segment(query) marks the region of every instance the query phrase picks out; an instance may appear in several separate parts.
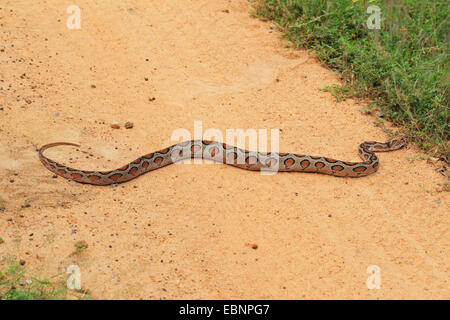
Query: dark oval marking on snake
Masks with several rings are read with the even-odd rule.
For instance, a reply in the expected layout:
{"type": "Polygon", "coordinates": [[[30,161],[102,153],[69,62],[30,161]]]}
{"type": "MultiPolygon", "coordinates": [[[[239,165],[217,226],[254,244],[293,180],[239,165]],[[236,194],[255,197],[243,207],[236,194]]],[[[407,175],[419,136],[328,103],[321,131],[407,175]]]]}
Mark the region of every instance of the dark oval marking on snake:
{"type": "Polygon", "coordinates": [[[254,165],[258,163],[258,158],[254,156],[248,156],[245,161],[247,161],[245,162],[249,165],[254,165]]]}
{"type": "Polygon", "coordinates": [[[210,154],[213,158],[216,154],[217,152],[218,154],[219,149],[216,147],[214,147],[210,149],[210,154]]]}
{"type": "Polygon", "coordinates": [[[171,158],[176,158],[174,159],[181,158],[183,155],[183,150],[180,150],[176,149],[178,150],[173,150],[171,153],[171,158]]]}
{"type": "Polygon", "coordinates": [[[353,171],[359,173],[363,172],[367,170],[367,168],[363,166],[360,166],[353,168],[353,171]]]}
{"type": "Polygon", "coordinates": [[[112,180],[115,181],[116,181],[123,175],[119,173],[116,173],[108,177],[112,180]]]}
{"type": "Polygon", "coordinates": [[[296,161],[292,158],[288,158],[284,160],[284,165],[287,167],[291,167],[295,162],[296,161]]]}
{"type": "Polygon", "coordinates": [[[308,166],[309,168],[310,162],[309,160],[304,160],[300,162],[300,166],[304,169],[306,169],[308,166]]]}
{"type": "Polygon", "coordinates": [[[317,169],[321,169],[326,166],[325,165],[323,162],[322,162],[317,162],[316,161],[315,166],[317,169]]]}
{"type": "Polygon", "coordinates": [[[142,157],[142,158],[151,159],[154,155],[154,153],[151,153],[147,154],[143,156],[142,157]]]}
{"type": "Polygon", "coordinates": [[[94,181],[100,180],[101,177],[96,175],[89,175],[88,178],[89,180],[94,181]]]}
{"type": "Polygon", "coordinates": [[[266,166],[271,167],[275,166],[278,162],[275,158],[268,158],[265,162],[266,166]]]}
{"type": "Polygon", "coordinates": [[[239,157],[238,156],[236,152],[228,152],[226,156],[227,158],[227,159],[235,161],[233,160],[235,160],[239,157]]]}

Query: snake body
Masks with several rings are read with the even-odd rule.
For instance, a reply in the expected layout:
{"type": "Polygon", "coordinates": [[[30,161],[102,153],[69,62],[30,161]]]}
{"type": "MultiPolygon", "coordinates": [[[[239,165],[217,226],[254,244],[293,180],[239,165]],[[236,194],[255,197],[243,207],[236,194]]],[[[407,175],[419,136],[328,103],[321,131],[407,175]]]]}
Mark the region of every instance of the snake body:
{"type": "Polygon", "coordinates": [[[42,154],[46,149],[61,145],[80,146],[74,143],[58,142],[45,145],[38,150],[40,160],[47,169],[54,173],[67,179],[82,183],[97,185],[110,185],[129,181],[147,172],[158,169],[182,160],[194,158],[201,158],[223,163],[247,170],[260,171],[312,172],[344,177],[362,177],[376,172],[379,166],[379,160],[375,152],[381,152],[398,150],[407,144],[407,138],[404,136],[398,139],[393,139],[384,143],[372,141],[360,143],[359,154],[363,162],[349,162],[318,156],[304,155],[289,153],[268,153],[249,151],[230,145],[215,141],[199,140],[184,141],[161,150],[144,155],[118,169],[107,171],[88,171],[71,168],[50,159],[42,154]]]}

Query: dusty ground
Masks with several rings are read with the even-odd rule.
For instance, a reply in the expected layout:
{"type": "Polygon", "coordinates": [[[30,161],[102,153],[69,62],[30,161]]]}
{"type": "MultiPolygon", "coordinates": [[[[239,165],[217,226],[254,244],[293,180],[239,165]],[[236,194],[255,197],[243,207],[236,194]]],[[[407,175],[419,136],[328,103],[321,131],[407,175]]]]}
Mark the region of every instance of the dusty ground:
{"type": "Polygon", "coordinates": [[[73,263],[81,268],[83,287],[90,289],[92,298],[196,299],[217,298],[280,298],[284,299],[325,298],[401,299],[408,298],[449,298],[449,195],[442,189],[447,180],[413,148],[380,154],[381,168],[376,174],[358,180],[311,174],[282,174],[266,176],[218,164],[169,166],[117,187],[94,187],[56,178],[39,163],[35,148],[53,141],[81,142],[84,154],[66,146],[47,151],[48,155],[64,163],[86,169],[112,169],[149,152],[173,144],[172,133],[177,127],[193,130],[194,120],[201,120],[204,128],[280,129],[280,151],[330,156],[346,160],[358,160],[357,145],[364,140],[387,140],[384,132],[373,124],[375,118],[362,114],[363,104],[355,101],[336,102],[333,96],[319,89],[339,82],[338,76],[320,65],[312,55],[288,49],[268,23],[252,18],[246,0],[95,1],[75,1],[81,9],[81,30],[71,30],[66,27],[68,1],[3,0],[0,6],[0,99],[0,207],[1,267],[7,266],[11,258],[24,259],[28,270],[48,277],[63,272],[73,263]],[[381,267],[381,290],[368,290],[366,268],[372,264],[381,267]],[[111,129],[110,121],[134,121],[134,129],[111,129]],[[73,244],[84,240],[89,247],[77,255],[73,244]]]}

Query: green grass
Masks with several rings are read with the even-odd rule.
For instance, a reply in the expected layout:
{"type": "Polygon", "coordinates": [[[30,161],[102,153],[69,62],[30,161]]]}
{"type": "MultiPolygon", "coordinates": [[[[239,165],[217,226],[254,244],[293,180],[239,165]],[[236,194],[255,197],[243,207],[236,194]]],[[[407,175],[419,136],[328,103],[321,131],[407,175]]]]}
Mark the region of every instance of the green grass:
{"type": "Polygon", "coordinates": [[[19,263],[15,263],[7,268],[8,269],[0,273],[0,300],[45,300],[64,299],[66,291],[67,291],[61,283],[54,283],[48,280],[40,280],[33,277],[27,277],[26,272],[19,263]]]}
{"type": "Polygon", "coordinates": [[[74,244],[75,248],[76,248],[75,253],[80,253],[84,251],[84,250],[88,248],[88,244],[84,241],[79,241],[74,244]]]}
{"type": "MultiPolygon", "coordinates": [[[[449,0],[375,0],[371,1],[345,0],[258,0],[254,5],[253,14],[259,18],[273,20],[283,31],[285,36],[299,48],[313,49],[322,63],[343,75],[346,84],[341,88],[328,88],[338,99],[347,96],[369,98],[377,108],[396,125],[402,126],[404,132],[422,148],[434,156],[448,162],[450,158],[450,150],[449,66],[449,0]],[[372,30],[367,28],[366,22],[370,15],[366,12],[368,5],[377,5],[381,10],[381,28],[372,30]]],[[[375,107],[372,105],[364,110],[370,114],[375,107]]]]}
{"type": "Polygon", "coordinates": [[[0,300],[61,300],[70,298],[71,299],[89,299],[89,290],[84,289],[76,291],[71,291],[67,289],[65,280],[63,276],[53,277],[58,279],[49,279],[41,280],[28,275],[28,273],[20,263],[14,262],[5,270],[0,273],[0,300]]]}

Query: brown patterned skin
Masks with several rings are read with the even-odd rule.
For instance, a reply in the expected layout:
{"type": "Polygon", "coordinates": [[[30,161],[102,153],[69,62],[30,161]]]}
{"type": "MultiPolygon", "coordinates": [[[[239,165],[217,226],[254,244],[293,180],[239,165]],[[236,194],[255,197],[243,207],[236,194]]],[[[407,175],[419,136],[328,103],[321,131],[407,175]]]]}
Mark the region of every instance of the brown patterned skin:
{"type": "Polygon", "coordinates": [[[219,142],[202,140],[185,141],[143,156],[118,169],[107,171],[89,171],[74,169],[58,163],[44,156],[43,153],[47,148],[63,145],[80,146],[76,144],[64,142],[58,142],[45,145],[39,149],[39,157],[44,166],[52,172],[67,179],[82,183],[97,185],[110,185],[129,181],[149,171],[155,170],[185,159],[201,158],[223,163],[248,170],[257,171],[311,172],[343,177],[360,177],[369,175],[377,171],[379,164],[378,158],[374,152],[383,152],[397,150],[407,145],[407,136],[381,143],[377,142],[364,142],[359,147],[359,154],[363,162],[348,162],[317,156],[302,155],[290,153],[265,153],[248,151],[219,142]]]}

